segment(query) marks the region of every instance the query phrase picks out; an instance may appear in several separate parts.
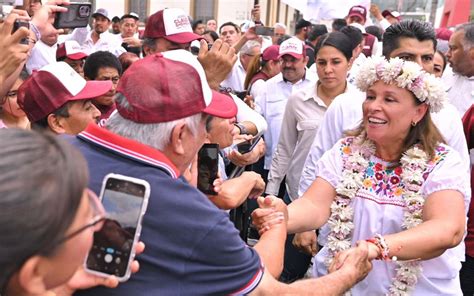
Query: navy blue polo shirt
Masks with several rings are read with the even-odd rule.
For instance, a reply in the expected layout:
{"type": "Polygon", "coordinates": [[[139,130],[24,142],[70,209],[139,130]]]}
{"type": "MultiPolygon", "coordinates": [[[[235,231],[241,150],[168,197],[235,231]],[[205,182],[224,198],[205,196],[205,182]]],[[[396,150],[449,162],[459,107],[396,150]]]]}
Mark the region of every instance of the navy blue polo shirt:
{"type": "Polygon", "coordinates": [[[259,283],[263,275],[263,267],[259,257],[255,250],[247,246],[240,238],[238,232],[230,221],[227,213],[219,209],[209,201],[207,197],[185,181],[171,161],[159,151],[138,142],[116,135],[91,123],[85,131],[69,141],[83,153],[88,163],[90,172],[90,189],[99,194],[103,177],[109,173],[115,173],[147,180],[151,186],[151,194],[147,211],[144,217],[141,239],[146,245],[145,253],[137,257],[140,264],[140,272],[131,276],[130,280],[114,289],[100,287],[76,293],[76,295],[148,295],[243,294],[251,292],[259,283]]]}

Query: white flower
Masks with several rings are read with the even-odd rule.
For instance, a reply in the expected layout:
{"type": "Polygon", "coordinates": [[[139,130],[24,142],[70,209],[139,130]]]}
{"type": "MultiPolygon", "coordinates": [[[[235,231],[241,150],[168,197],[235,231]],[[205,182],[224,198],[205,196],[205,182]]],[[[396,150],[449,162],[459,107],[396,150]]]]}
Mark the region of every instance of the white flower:
{"type": "Polygon", "coordinates": [[[349,249],[351,246],[351,241],[349,240],[340,239],[333,237],[335,236],[330,235],[329,237],[328,235],[328,241],[327,245],[330,250],[334,252],[337,252],[349,249]]]}
{"type": "Polygon", "coordinates": [[[354,227],[354,225],[352,221],[346,222],[344,222],[338,219],[332,219],[332,218],[328,220],[328,224],[332,232],[336,234],[341,234],[345,236],[349,235],[354,227]]]}
{"type": "Polygon", "coordinates": [[[331,205],[331,216],[332,216],[339,219],[343,221],[352,220],[353,216],[353,211],[352,207],[337,203],[338,202],[333,202],[331,205]]]}

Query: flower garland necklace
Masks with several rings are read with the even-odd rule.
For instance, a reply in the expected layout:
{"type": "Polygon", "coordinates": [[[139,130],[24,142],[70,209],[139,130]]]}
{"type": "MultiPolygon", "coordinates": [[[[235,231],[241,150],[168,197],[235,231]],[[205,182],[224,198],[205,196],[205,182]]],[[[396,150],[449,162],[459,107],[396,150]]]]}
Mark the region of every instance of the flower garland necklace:
{"type": "MultiPolygon", "coordinates": [[[[369,164],[369,157],[375,153],[375,146],[372,141],[366,140],[363,132],[359,137],[353,139],[354,143],[351,147],[351,153],[343,159],[343,165],[342,180],[336,188],[337,195],[331,206],[331,215],[328,221],[330,231],[327,245],[329,254],[325,261],[326,266],[330,267],[336,253],[351,248],[352,231],[354,227],[353,220],[353,209],[350,204],[363,183],[365,172],[369,164]]],[[[425,200],[419,191],[424,180],[423,175],[428,163],[428,155],[416,145],[404,153],[401,159],[402,172],[401,177],[405,187],[403,198],[405,203],[404,212],[404,220],[402,224],[402,229],[406,230],[414,227],[422,223],[422,213],[425,200]]],[[[420,262],[412,261],[397,262],[396,275],[389,289],[388,295],[409,295],[416,284],[421,270],[420,262]]]]}

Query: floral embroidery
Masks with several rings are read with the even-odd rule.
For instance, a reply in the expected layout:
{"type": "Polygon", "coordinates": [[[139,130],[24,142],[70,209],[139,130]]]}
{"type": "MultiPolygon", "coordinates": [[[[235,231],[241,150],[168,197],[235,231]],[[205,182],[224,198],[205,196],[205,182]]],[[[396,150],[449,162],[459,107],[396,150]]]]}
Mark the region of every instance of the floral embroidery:
{"type": "MultiPolygon", "coordinates": [[[[355,138],[347,138],[343,140],[341,150],[343,161],[343,169],[341,182],[336,187],[336,197],[331,206],[331,213],[328,223],[330,230],[327,246],[329,252],[325,262],[327,267],[331,264],[336,253],[351,248],[352,230],[354,229],[353,218],[354,213],[351,205],[352,199],[356,197],[358,190],[364,188],[379,194],[398,196],[403,196],[404,219],[401,225],[403,230],[410,229],[422,223],[423,214],[424,198],[421,193],[421,187],[430,172],[447,154],[445,147],[439,146],[436,150],[436,155],[430,160],[425,152],[415,145],[404,153],[400,161],[401,165],[396,168],[386,168],[382,163],[374,163],[368,160],[375,151],[375,147],[370,140],[364,140],[365,134],[355,138]],[[349,147],[354,142],[353,147],[349,147]]],[[[397,262],[396,275],[389,289],[388,295],[409,295],[418,281],[418,277],[422,270],[420,262],[416,260],[397,262]]]]}

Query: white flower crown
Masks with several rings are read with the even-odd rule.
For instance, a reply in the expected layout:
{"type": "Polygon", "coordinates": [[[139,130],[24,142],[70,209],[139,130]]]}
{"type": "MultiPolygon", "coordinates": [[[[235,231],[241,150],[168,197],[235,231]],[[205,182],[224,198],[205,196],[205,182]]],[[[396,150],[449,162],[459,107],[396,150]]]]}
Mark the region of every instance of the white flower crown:
{"type": "Polygon", "coordinates": [[[392,83],[400,87],[411,91],[420,102],[426,102],[430,107],[430,111],[437,112],[441,110],[446,99],[446,93],[443,87],[441,80],[433,75],[426,72],[416,63],[403,60],[397,57],[393,58],[388,61],[383,57],[369,57],[360,68],[356,81],[356,85],[360,90],[365,92],[372,85],[377,81],[382,80],[386,83],[392,83]]]}

